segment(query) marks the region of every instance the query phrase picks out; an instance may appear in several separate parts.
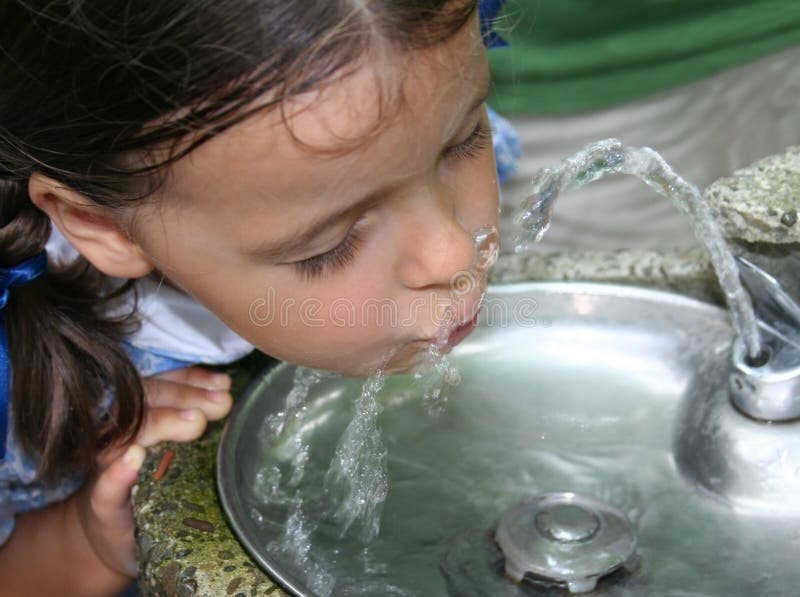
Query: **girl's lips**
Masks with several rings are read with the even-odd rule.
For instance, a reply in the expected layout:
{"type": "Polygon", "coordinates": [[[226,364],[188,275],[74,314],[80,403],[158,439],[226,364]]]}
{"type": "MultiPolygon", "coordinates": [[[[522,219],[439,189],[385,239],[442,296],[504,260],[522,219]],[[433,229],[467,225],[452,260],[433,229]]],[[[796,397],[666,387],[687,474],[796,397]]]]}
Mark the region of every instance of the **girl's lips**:
{"type": "MultiPolygon", "coordinates": [[[[476,299],[470,302],[468,309],[466,300],[459,304],[458,314],[462,314],[461,318],[462,322],[466,317],[471,317],[466,322],[450,330],[446,340],[442,344],[443,334],[447,332],[444,326],[440,327],[436,333],[418,340],[411,341],[411,345],[418,346],[423,350],[427,350],[432,345],[437,345],[446,352],[447,352],[465,339],[475,328],[479,320],[479,314],[483,299],[483,294],[476,299]]],[[[452,311],[446,315],[453,316],[452,311]]]]}
{"type": "Polygon", "coordinates": [[[446,346],[449,348],[453,348],[466,338],[475,328],[478,322],[478,314],[476,313],[471,320],[453,330],[447,340],[446,346]]]}

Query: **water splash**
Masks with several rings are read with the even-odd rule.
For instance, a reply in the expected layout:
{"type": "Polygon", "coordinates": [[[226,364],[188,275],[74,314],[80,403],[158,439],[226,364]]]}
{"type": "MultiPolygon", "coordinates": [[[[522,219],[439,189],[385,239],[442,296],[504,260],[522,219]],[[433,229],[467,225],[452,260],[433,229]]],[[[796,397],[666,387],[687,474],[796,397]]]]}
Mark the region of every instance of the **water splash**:
{"type": "Polygon", "coordinates": [[[337,373],[305,367],[298,367],[295,371],[293,379],[293,386],[286,398],[285,405],[283,410],[267,418],[259,439],[263,443],[272,439],[281,433],[289,422],[293,420],[304,407],[310,390],[323,380],[338,377],[337,373]]]}
{"type": "Polygon", "coordinates": [[[388,492],[388,477],[386,469],[387,452],[377,420],[381,410],[377,397],[385,382],[384,369],[379,369],[368,378],[355,405],[355,413],[350,423],[342,435],[324,480],[325,491],[335,504],[333,517],[339,526],[340,537],[346,535],[355,523],[359,528],[359,536],[366,543],[378,536],[383,505],[388,492]]]}
{"type": "Polygon", "coordinates": [[[293,562],[304,572],[306,585],[319,597],[328,597],[332,594],[336,581],[334,577],[319,560],[312,555],[311,535],[316,529],[316,525],[308,520],[302,510],[303,501],[299,496],[295,496],[281,536],[276,540],[268,543],[267,549],[276,556],[293,562]]]}
{"type": "MultiPolygon", "coordinates": [[[[288,513],[280,536],[268,544],[269,551],[282,557],[289,558],[307,571],[306,581],[315,594],[326,597],[332,594],[334,579],[324,566],[311,555],[311,537],[317,526],[304,512],[301,485],[309,458],[310,438],[302,429],[293,431],[288,438],[287,447],[290,451],[289,478],[285,479],[277,466],[263,468],[254,476],[253,491],[265,503],[288,505],[288,513]]],[[[312,388],[324,380],[339,377],[335,373],[310,368],[298,367],[293,375],[293,386],[286,398],[284,409],[266,419],[258,438],[260,446],[269,445],[286,429],[287,425],[296,419],[303,413],[308,396],[312,388]]],[[[261,514],[254,508],[250,514],[262,519],[261,514]]]]}
{"type": "Polygon", "coordinates": [[[697,237],[706,247],[728,305],[734,326],[744,343],[749,355],[754,358],[761,353],[761,340],[752,304],[740,281],[737,264],[716,222],[715,216],[698,189],[675,173],[659,154],[647,147],[626,147],[617,139],[607,139],[590,145],[553,167],[540,171],[533,181],[534,192],[523,205],[517,220],[523,229],[515,243],[515,250],[519,252],[529,250],[532,244],[539,241],[549,227],[555,200],[561,191],[575,189],[613,173],[623,173],[637,176],[660,194],[670,199],[678,208],[689,216],[690,223],[697,237]]]}

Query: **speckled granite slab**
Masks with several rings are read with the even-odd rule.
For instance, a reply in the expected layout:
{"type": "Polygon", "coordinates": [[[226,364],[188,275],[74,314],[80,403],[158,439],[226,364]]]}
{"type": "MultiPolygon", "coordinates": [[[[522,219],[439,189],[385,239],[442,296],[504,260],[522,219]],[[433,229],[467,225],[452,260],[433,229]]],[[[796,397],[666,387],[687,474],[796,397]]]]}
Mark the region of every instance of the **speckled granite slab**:
{"type": "Polygon", "coordinates": [[[800,211],[800,147],[790,147],[784,153],[759,160],[750,166],[736,171],[732,176],[720,179],[708,187],[704,194],[708,202],[719,213],[725,237],[749,243],[762,243],[777,244],[800,243],[800,223],[797,216],[800,211]]]}
{"type": "Polygon", "coordinates": [[[705,197],[713,208],[718,212],[721,225],[735,252],[749,259],[778,279],[795,301],[800,302],[800,223],[798,219],[800,212],[800,147],[790,147],[782,154],[770,156],[713,183],[705,192],[705,197]]]}
{"type": "MultiPolygon", "coordinates": [[[[260,596],[281,597],[286,595],[248,556],[229,527],[219,502],[216,489],[216,455],[222,427],[222,423],[213,423],[202,438],[190,444],[165,443],[150,450],[133,495],[140,566],[139,589],[142,596],[174,597],[209,596],[251,597],[260,596]]],[[[234,396],[242,393],[253,376],[275,361],[257,352],[228,370],[234,379],[234,396]]]]}
{"type": "Polygon", "coordinates": [[[636,285],[681,293],[709,302],[721,304],[722,297],[712,266],[704,249],[694,249],[664,251],[629,249],[613,251],[599,251],[562,253],[503,255],[491,271],[490,283],[510,283],[530,281],[586,281],[636,285]]]}
{"type": "Polygon", "coordinates": [[[246,597],[267,595],[278,597],[286,594],[253,563],[233,535],[217,500],[214,470],[221,425],[216,423],[202,439],[192,444],[164,444],[151,451],[144,466],[134,499],[136,514],[140,563],[139,589],[142,595],[173,597],[206,596],[223,596],[246,597]],[[170,460],[163,478],[155,474],[161,463],[170,460]]]}

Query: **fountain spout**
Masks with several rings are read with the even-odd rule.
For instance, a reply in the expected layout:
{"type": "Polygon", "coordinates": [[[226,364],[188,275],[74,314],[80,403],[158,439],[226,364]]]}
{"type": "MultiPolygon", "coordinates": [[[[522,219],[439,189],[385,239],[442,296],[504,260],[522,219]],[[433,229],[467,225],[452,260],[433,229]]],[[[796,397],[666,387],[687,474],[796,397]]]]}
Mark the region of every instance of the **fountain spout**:
{"type": "Polygon", "coordinates": [[[746,259],[738,258],[741,276],[755,303],[756,313],[761,326],[762,354],[760,359],[749,358],[742,343],[737,340],[733,348],[733,362],[734,370],[731,376],[731,397],[737,408],[746,414],[755,418],[773,421],[783,421],[800,417],[800,308],[784,290],[776,279],[746,259]]]}
{"type": "Polygon", "coordinates": [[[800,309],[770,276],[748,262],[741,260],[743,277],[761,308],[762,325],[757,321],[751,300],[740,281],[740,269],[721,232],[714,214],[697,188],[676,174],[663,158],[650,148],[626,147],[618,140],[608,139],[590,145],[555,167],[542,170],[533,181],[533,193],[524,204],[517,219],[522,231],[516,240],[515,247],[518,252],[528,250],[547,230],[556,198],[561,191],[577,188],[610,174],[623,173],[637,176],[660,194],[668,198],[687,215],[698,238],[706,247],[730,311],[733,325],[737,333],[733,351],[734,372],[731,377],[731,397],[735,405],[746,414],[758,419],[783,420],[800,417],[800,309]]]}

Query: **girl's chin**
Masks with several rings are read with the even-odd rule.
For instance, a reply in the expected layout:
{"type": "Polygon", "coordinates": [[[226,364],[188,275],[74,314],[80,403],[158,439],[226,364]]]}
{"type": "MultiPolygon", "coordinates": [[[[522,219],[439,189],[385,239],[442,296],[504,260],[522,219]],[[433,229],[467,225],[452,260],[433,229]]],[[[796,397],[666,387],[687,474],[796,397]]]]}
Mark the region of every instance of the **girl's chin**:
{"type": "MultiPolygon", "coordinates": [[[[394,349],[387,349],[383,358],[369,362],[355,363],[351,366],[334,366],[332,370],[346,377],[367,377],[380,370],[389,375],[412,374],[422,369],[425,365],[431,341],[427,340],[421,340],[408,343],[394,349]]],[[[450,346],[443,347],[443,352],[449,352],[450,346]]]]}
{"type": "MultiPolygon", "coordinates": [[[[384,372],[389,375],[409,374],[419,372],[426,366],[432,342],[431,340],[418,340],[405,345],[395,352],[392,357],[388,360],[383,368],[384,372]]],[[[439,348],[442,353],[448,353],[471,334],[477,325],[477,315],[471,321],[453,330],[444,345],[439,348]]],[[[367,375],[377,370],[380,365],[376,365],[367,375]]]]}
{"type": "Polygon", "coordinates": [[[376,371],[381,370],[388,375],[394,375],[409,374],[418,370],[424,365],[430,344],[430,341],[415,341],[401,346],[395,349],[388,349],[384,358],[368,364],[364,367],[360,367],[356,375],[360,377],[366,377],[375,373],[376,371]]]}
{"type": "Polygon", "coordinates": [[[392,355],[383,368],[384,372],[388,375],[394,375],[409,374],[418,370],[424,365],[430,342],[415,342],[410,344],[405,345],[392,355]]]}

